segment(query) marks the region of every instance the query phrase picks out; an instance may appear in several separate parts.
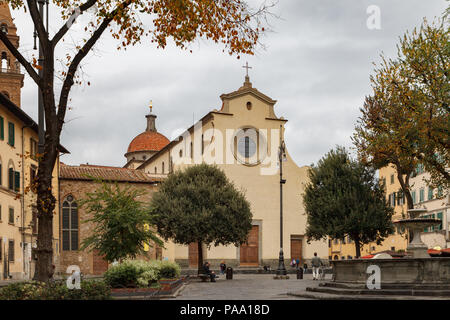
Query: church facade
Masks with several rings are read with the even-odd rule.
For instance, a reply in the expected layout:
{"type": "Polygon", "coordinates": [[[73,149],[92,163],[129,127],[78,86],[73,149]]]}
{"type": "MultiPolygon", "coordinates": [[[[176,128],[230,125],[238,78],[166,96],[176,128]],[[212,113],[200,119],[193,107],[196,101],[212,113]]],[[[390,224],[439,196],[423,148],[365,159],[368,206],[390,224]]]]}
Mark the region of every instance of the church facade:
{"type": "MultiPolygon", "coordinates": [[[[204,258],[216,266],[224,259],[228,265],[246,267],[270,266],[275,270],[278,265],[280,246],[280,178],[279,157],[280,145],[284,145],[284,126],[287,120],[282,117],[277,117],[274,110],[275,101],[253,87],[247,75],[244,83],[237,91],[221,95],[222,105],[221,110],[212,110],[191,127],[174,140],[157,146],[161,149],[145,159],[129,159],[130,149],[135,140],[131,143],[128,151],[125,155],[127,160],[126,168],[136,162],[135,168],[151,175],[164,176],[174,171],[203,162],[217,165],[237,187],[244,190],[246,198],[250,202],[253,215],[252,227],[247,243],[238,247],[233,245],[204,248],[204,258]]],[[[294,257],[304,263],[311,259],[316,251],[322,259],[328,260],[328,246],[326,241],[313,241],[308,243],[305,236],[306,226],[306,217],[301,195],[307,182],[307,166],[298,167],[285,149],[282,164],[284,182],[283,187],[283,249],[286,266],[294,257]]],[[[187,246],[168,242],[165,246],[163,257],[176,261],[183,267],[197,267],[197,243],[187,246]]],[[[156,133],[155,116],[148,117],[147,131],[152,130],[156,133]]],[[[133,149],[136,155],[138,150],[133,149]]]]}

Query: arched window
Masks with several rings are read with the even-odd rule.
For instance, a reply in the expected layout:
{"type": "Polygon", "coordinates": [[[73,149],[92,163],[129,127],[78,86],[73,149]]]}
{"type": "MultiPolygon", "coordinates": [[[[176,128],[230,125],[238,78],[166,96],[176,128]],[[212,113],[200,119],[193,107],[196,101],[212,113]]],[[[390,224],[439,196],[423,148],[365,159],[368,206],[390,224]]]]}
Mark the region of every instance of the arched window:
{"type": "Polygon", "coordinates": [[[68,195],[63,203],[62,210],[62,249],[65,251],[73,251],[78,250],[78,242],[79,237],[78,230],[78,207],[72,195],[68,195]]]}
{"type": "Polygon", "coordinates": [[[157,173],[157,167],[155,165],[154,172],[156,175],[157,173]]]}
{"type": "Polygon", "coordinates": [[[8,34],[8,27],[6,23],[2,23],[0,27],[0,31],[6,34],[8,34]]]}
{"type": "Polygon", "coordinates": [[[6,52],[2,52],[1,55],[1,69],[8,69],[8,59],[7,54],[6,52]]]}

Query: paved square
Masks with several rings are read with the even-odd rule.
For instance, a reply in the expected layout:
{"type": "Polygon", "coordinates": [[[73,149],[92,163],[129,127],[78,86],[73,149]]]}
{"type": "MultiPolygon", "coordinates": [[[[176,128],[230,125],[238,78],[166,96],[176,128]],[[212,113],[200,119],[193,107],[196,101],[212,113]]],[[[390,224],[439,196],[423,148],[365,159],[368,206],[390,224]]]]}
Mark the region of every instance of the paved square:
{"type": "MultiPolygon", "coordinates": [[[[224,274],[215,283],[207,282],[200,282],[200,280],[195,279],[187,283],[176,298],[178,300],[300,300],[298,299],[307,300],[306,298],[301,298],[287,295],[288,292],[300,291],[304,291],[306,287],[318,286],[319,281],[312,281],[312,274],[306,274],[303,280],[297,279],[295,274],[289,275],[291,279],[283,280],[274,280],[272,274],[234,274],[232,280],[227,280],[224,274]]],[[[326,275],[327,279],[332,275],[326,275]]]]}

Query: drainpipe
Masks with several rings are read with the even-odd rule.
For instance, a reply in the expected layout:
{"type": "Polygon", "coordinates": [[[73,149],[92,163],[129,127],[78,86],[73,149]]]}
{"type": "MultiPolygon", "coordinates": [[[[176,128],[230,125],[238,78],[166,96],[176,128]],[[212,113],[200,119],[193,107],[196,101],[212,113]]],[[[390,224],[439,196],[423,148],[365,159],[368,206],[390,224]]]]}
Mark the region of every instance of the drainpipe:
{"type": "Polygon", "coordinates": [[[25,161],[24,140],[24,129],[26,128],[30,128],[30,126],[26,125],[27,126],[22,126],[22,137],[21,141],[22,145],[22,175],[21,179],[22,181],[21,186],[22,184],[21,205],[21,209],[22,217],[21,221],[22,245],[22,251],[23,257],[22,255],[23,265],[23,272],[25,276],[25,264],[26,266],[25,259],[25,206],[24,200],[25,190],[25,177],[24,173],[25,167],[25,161]]]}

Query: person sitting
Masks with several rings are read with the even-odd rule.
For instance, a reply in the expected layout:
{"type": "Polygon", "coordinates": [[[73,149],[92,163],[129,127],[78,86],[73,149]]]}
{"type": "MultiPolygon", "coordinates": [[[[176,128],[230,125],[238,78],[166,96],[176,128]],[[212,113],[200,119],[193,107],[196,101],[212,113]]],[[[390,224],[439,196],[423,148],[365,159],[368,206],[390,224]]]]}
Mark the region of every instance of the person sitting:
{"type": "Polygon", "coordinates": [[[210,263],[207,261],[206,261],[203,266],[203,270],[205,274],[210,276],[210,281],[212,282],[216,282],[215,277],[216,279],[216,276],[214,272],[210,270],[210,263]]]}

